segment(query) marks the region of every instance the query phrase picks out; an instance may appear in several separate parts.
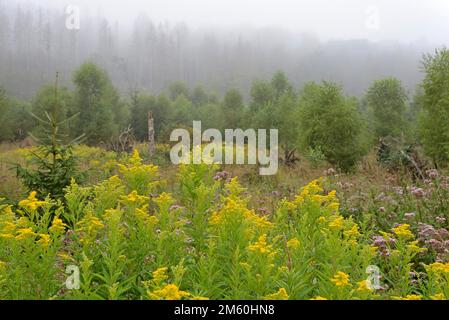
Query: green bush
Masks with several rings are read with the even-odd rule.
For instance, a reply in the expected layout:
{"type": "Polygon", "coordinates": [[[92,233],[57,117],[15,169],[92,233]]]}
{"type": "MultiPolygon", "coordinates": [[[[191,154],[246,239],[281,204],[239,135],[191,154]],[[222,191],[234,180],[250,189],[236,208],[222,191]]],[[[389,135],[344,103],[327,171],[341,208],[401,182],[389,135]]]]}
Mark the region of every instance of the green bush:
{"type": "Polygon", "coordinates": [[[362,122],[359,114],[357,110],[357,104],[355,99],[343,96],[341,87],[333,83],[327,82],[320,84],[310,82],[304,88],[300,100],[300,114],[299,118],[300,138],[303,150],[314,149],[320,148],[327,161],[345,171],[349,171],[363,155],[362,134],[362,122]]]}

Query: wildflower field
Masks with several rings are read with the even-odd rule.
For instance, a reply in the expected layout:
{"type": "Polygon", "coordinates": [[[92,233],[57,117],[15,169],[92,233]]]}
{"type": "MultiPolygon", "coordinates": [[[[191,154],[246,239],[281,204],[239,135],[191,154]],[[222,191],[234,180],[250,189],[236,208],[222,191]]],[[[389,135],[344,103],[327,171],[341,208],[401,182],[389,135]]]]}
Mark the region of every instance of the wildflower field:
{"type": "MultiPolygon", "coordinates": [[[[82,1],[0,0],[0,305],[26,300],[55,301],[45,314],[86,316],[85,308],[68,308],[66,301],[104,300],[145,301],[126,308],[105,304],[109,311],[135,312],[138,304],[153,318],[159,310],[174,318],[287,318],[287,312],[301,316],[297,303],[273,302],[277,300],[449,300],[449,38],[441,30],[449,30],[449,1],[437,0],[407,2],[374,0],[296,1],[180,1],[98,0],[82,1]],[[63,305],[64,312],[55,312],[54,305],[63,305]]],[[[36,316],[36,309],[14,306],[14,314],[27,309],[36,316]]],[[[413,311],[413,303],[407,303],[399,315],[413,311]]],[[[344,315],[358,315],[352,303],[344,315]]]]}
{"type": "MultiPolygon", "coordinates": [[[[415,184],[403,177],[374,169],[358,177],[337,174],[334,170],[310,169],[307,175],[291,169],[279,173],[280,181],[260,177],[255,182],[250,170],[237,172],[231,168],[227,172],[215,165],[157,166],[149,163],[136,149],[132,155],[120,156],[97,149],[80,146],[75,151],[83,160],[88,178],[86,183],[80,184],[73,179],[62,200],[38,199],[35,191],[25,195],[9,193],[7,173],[3,172],[1,194],[8,195],[0,201],[0,299],[194,299],[398,299],[402,300],[447,299],[449,295],[449,235],[447,219],[449,188],[449,177],[434,170],[427,171],[425,180],[415,184]],[[67,279],[79,275],[79,286],[69,286],[67,279]]],[[[22,149],[2,153],[2,164],[14,154],[24,157],[30,151],[22,149]]]]}

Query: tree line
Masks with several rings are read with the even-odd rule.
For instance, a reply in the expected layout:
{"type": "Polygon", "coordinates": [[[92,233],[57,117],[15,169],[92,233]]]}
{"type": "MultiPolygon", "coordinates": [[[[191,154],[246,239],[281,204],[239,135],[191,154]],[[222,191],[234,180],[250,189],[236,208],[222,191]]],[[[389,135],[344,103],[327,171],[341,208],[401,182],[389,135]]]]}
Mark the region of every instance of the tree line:
{"type": "MultiPolygon", "coordinates": [[[[92,62],[86,62],[73,73],[73,90],[65,88],[59,90],[58,99],[60,109],[56,121],[80,114],[60,129],[68,139],[84,135],[88,145],[107,144],[130,125],[136,138],[143,141],[147,139],[147,112],[152,111],[155,120],[156,142],[167,143],[171,130],[181,127],[190,128],[193,120],[202,120],[204,128],[215,128],[223,130],[227,128],[279,128],[279,139],[286,163],[297,150],[304,154],[317,154],[344,171],[349,170],[370,150],[384,138],[392,138],[423,146],[426,154],[432,159],[435,165],[443,165],[449,161],[449,50],[444,48],[425,56],[422,65],[424,79],[413,97],[409,97],[400,80],[392,77],[374,81],[360,98],[347,95],[340,84],[331,81],[309,82],[299,89],[295,88],[284,73],[280,71],[274,74],[270,80],[257,80],[253,82],[247,103],[238,88],[228,90],[223,97],[200,86],[189,88],[184,82],[173,82],[164,93],[156,94],[136,90],[126,97],[120,96],[106,71],[92,62]]],[[[46,85],[40,89],[29,104],[7,96],[4,90],[0,90],[0,114],[1,120],[0,141],[24,139],[29,131],[38,138],[43,129],[30,113],[42,118],[46,112],[50,112],[55,98],[53,85],[46,85]]]]}

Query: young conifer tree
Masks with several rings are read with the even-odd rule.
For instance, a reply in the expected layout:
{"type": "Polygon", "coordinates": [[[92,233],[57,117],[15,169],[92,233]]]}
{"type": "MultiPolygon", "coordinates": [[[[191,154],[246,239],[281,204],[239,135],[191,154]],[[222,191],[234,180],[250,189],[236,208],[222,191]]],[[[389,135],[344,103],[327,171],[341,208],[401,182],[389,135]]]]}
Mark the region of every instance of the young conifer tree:
{"type": "Polygon", "coordinates": [[[38,197],[43,198],[49,196],[54,199],[63,199],[64,193],[64,188],[70,185],[72,177],[78,180],[82,177],[77,171],[77,159],[73,152],[73,146],[82,140],[84,136],[80,136],[66,143],[68,137],[59,132],[59,128],[64,125],[79,114],[76,114],[69,118],[65,118],[60,121],[57,120],[60,109],[58,93],[59,75],[57,72],[55,84],[53,107],[51,113],[45,112],[45,118],[42,118],[32,113],[30,114],[39,121],[42,125],[44,133],[38,138],[30,134],[33,139],[37,144],[37,148],[31,152],[33,156],[26,167],[16,165],[17,175],[30,192],[35,191],[38,197]]]}

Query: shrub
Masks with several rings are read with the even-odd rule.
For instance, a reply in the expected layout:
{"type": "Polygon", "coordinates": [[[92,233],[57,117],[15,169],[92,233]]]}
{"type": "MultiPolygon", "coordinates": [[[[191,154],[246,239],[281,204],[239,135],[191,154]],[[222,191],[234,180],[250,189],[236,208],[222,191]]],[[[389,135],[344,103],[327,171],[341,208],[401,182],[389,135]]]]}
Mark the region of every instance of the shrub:
{"type": "Polygon", "coordinates": [[[341,87],[333,83],[325,82],[320,85],[312,82],[305,86],[300,99],[300,115],[299,119],[300,137],[303,150],[320,148],[327,160],[332,164],[337,166],[344,171],[350,170],[362,156],[364,151],[362,147],[361,136],[362,123],[356,107],[356,100],[343,96],[341,87]]]}

